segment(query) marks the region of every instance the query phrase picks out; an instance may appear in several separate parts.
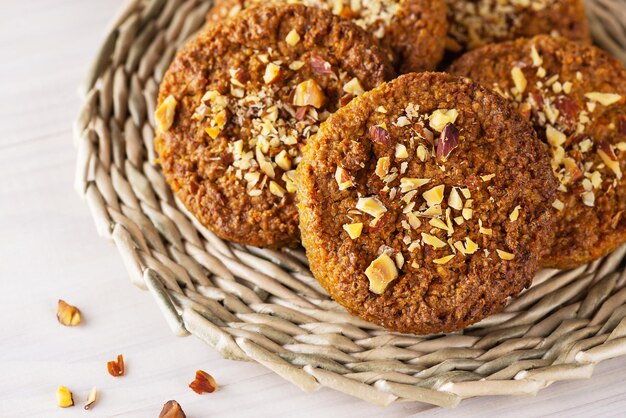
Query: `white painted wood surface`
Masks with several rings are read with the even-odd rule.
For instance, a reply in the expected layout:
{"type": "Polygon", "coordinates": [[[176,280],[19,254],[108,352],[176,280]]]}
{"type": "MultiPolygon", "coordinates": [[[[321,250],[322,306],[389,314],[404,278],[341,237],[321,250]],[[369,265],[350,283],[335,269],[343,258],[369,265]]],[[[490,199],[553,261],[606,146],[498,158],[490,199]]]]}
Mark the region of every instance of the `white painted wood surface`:
{"type": "Polygon", "coordinates": [[[181,338],[173,337],[149,295],[131,286],[114,246],[98,238],[86,207],[72,189],[75,158],[72,137],[72,121],[80,104],[76,89],[110,21],[125,0],[0,0],[0,317],[0,417],[68,417],[91,416],[157,417],[163,403],[172,398],[180,401],[189,417],[227,416],[232,417],[317,416],[324,417],[413,416],[425,417],[542,416],[588,417],[626,415],[626,358],[611,360],[597,367],[592,380],[556,383],[533,398],[508,397],[465,400],[454,412],[416,404],[402,404],[380,409],[327,389],[308,395],[258,365],[224,360],[194,337],[181,338]],[[57,325],[55,313],[57,298],[63,298],[83,309],[84,323],[72,329],[57,325]],[[199,396],[186,387],[198,368],[212,373],[221,385],[217,393],[199,396]],[[79,406],[63,410],[55,407],[55,388],[61,384],[70,387],[79,406]],[[105,362],[122,352],[128,364],[127,376],[116,379],[107,375],[105,362]],[[90,413],[81,408],[90,387],[98,386],[100,399],[90,413]]]}

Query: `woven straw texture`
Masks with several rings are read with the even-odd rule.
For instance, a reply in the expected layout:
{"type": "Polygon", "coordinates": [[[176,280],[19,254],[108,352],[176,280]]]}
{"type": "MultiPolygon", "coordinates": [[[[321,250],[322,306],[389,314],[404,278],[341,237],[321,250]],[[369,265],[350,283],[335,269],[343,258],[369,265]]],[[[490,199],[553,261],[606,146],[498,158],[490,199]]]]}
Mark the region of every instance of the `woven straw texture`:
{"type": "MultiPolygon", "coordinates": [[[[532,287],[510,302],[506,310],[458,333],[425,337],[393,333],[351,316],[331,300],[311,276],[303,250],[276,251],[242,246],[221,240],[198,223],[173,196],[156,163],[153,145],[153,115],[159,83],[176,51],[201,26],[212,1],[195,0],[134,0],[123,10],[108,33],[84,84],[84,104],[75,126],[78,155],[76,187],[89,206],[100,235],[115,242],[133,283],[151,293],[175,335],[195,335],[229,359],[256,361],[306,391],[315,391],[323,385],[381,406],[400,401],[416,401],[453,408],[463,399],[476,396],[533,394],[555,381],[590,377],[596,363],[626,353],[626,245],[604,259],[571,271],[546,270],[539,272],[532,287]]],[[[587,6],[595,42],[626,62],[626,0],[590,0],[587,6]]]]}

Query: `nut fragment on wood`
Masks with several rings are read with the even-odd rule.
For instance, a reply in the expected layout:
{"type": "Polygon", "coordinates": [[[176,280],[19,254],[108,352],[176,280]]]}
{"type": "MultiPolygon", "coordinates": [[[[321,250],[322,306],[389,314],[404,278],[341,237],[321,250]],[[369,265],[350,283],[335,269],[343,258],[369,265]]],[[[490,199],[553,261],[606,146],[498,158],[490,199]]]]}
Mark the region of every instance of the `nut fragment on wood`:
{"type": "Polygon", "coordinates": [[[125,365],[123,357],[120,353],[116,360],[107,362],[107,369],[110,375],[114,377],[119,377],[124,375],[125,373],[125,365]]]}
{"type": "Polygon", "coordinates": [[[66,326],[76,326],[80,324],[81,320],[81,314],[79,309],[72,305],[71,305],[60,299],[58,301],[57,314],[57,318],[59,323],[66,326]]]}
{"type": "Polygon", "coordinates": [[[195,392],[199,394],[210,393],[214,392],[218,388],[215,379],[209,374],[201,370],[196,370],[195,380],[189,384],[189,387],[195,392]]]}
{"type": "Polygon", "coordinates": [[[67,387],[63,386],[59,386],[56,391],[57,405],[62,408],[66,408],[69,407],[74,406],[74,402],[72,393],[67,387]]]}
{"type": "Polygon", "coordinates": [[[93,387],[90,391],[88,395],[87,400],[84,406],[84,409],[87,410],[91,409],[97,399],[97,388],[93,387]]]}
{"type": "Polygon", "coordinates": [[[179,403],[174,400],[170,400],[164,404],[163,408],[159,415],[159,418],[187,418],[179,403]]]}

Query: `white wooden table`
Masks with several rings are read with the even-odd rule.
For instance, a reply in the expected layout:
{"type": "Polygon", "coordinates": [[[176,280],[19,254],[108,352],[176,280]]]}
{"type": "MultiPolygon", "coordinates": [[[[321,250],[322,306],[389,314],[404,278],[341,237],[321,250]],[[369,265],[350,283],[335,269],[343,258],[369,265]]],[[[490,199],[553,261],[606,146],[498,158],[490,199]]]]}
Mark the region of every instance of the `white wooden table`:
{"type": "Polygon", "coordinates": [[[178,338],[171,334],[150,296],[132,286],[113,245],[98,238],[87,209],[72,189],[75,154],[72,139],[72,121],[79,107],[77,88],[104,33],[106,26],[125,0],[0,0],[0,373],[0,417],[67,417],[94,416],[157,417],[163,403],[170,399],[178,399],[189,417],[222,416],[325,416],[358,417],[379,416],[462,417],[499,416],[624,416],[626,412],[626,357],[600,364],[592,380],[556,383],[533,398],[510,397],[474,399],[463,402],[454,412],[415,404],[394,405],[384,410],[326,389],[307,395],[258,365],[224,360],[194,337],[178,338]],[[79,328],[64,328],[55,321],[56,299],[63,298],[83,309],[84,321],[79,328]],[[198,368],[213,374],[221,386],[218,392],[199,397],[187,387],[198,368]],[[64,410],[55,407],[55,389],[62,384],[73,390],[78,406],[64,410]],[[127,359],[127,376],[115,379],[106,373],[106,363],[119,353],[127,359]],[[98,386],[100,398],[90,413],[81,408],[90,387],[98,386]]]}

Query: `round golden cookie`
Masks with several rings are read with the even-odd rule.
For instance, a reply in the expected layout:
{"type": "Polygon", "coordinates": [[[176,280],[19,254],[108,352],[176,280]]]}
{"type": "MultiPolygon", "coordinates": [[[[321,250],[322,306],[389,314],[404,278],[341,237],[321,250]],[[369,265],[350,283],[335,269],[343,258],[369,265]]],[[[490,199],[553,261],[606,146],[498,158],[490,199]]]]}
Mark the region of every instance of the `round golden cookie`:
{"type": "Polygon", "coordinates": [[[441,73],[413,73],[402,76],[359,97],[330,117],[306,146],[297,173],[301,234],[312,272],[333,299],[355,315],[395,331],[423,334],[458,330],[501,310],[509,297],[514,296],[531,283],[538,264],[539,249],[546,244],[544,230],[552,227],[551,206],[557,184],[550,168],[548,154],[530,125],[502,98],[470,80],[441,73]]]}
{"type": "MultiPolygon", "coordinates": [[[[307,6],[320,8],[331,11],[336,15],[350,20],[368,32],[385,48],[391,51],[391,57],[400,73],[418,71],[433,70],[443,57],[448,26],[445,0],[295,0],[273,0],[278,3],[301,3],[307,6]]],[[[240,11],[250,6],[268,2],[261,0],[219,0],[206,17],[209,22],[218,22],[235,15],[240,11]]]]}
{"type": "Polygon", "coordinates": [[[351,23],[320,9],[310,9],[299,4],[249,8],[223,24],[213,25],[187,44],[174,60],[161,85],[156,115],[157,129],[156,148],[165,177],[178,197],[202,224],[222,238],[249,245],[274,247],[295,244],[299,239],[294,178],[301,148],[330,114],[354,97],[392,77],[393,69],[387,59],[365,32],[351,23]]]}
{"type": "Polygon", "coordinates": [[[591,42],[583,0],[530,0],[526,1],[512,0],[446,0],[448,7],[448,17],[450,24],[448,44],[448,49],[458,52],[474,49],[488,44],[512,40],[522,37],[530,37],[541,34],[559,35],[573,40],[587,43],[591,42]]]}
{"type": "Polygon", "coordinates": [[[597,48],[547,36],[539,36],[529,40],[520,40],[486,47],[467,54],[451,66],[452,72],[470,77],[509,98],[535,127],[540,138],[544,140],[551,152],[552,166],[561,185],[553,206],[557,220],[553,245],[547,248],[541,263],[545,267],[572,268],[606,255],[626,241],[626,163],[626,72],[622,64],[597,48]]]}

